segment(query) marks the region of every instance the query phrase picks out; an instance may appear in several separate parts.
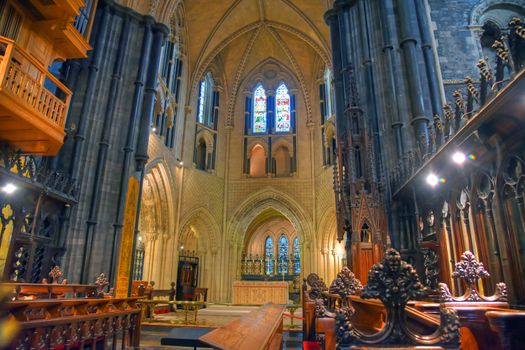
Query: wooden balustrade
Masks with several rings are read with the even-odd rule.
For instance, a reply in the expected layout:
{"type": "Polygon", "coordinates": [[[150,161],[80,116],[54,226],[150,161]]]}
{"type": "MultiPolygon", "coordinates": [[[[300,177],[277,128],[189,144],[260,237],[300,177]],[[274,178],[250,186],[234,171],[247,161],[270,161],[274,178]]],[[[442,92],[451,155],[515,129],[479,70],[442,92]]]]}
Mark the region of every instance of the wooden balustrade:
{"type": "Polygon", "coordinates": [[[0,43],[7,46],[2,61],[1,77],[2,81],[2,88],[16,97],[17,97],[37,111],[43,117],[58,127],[63,128],[65,121],[70,98],[72,94],[71,91],[42,66],[37,60],[22,49],[13,41],[0,36],[0,43]],[[44,79],[49,79],[64,96],[61,98],[44,87],[44,79]]]}
{"type": "Polygon", "coordinates": [[[49,72],[40,62],[10,39],[0,37],[0,98],[0,108],[8,117],[0,126],[0,139],[16,144],[24,150],[32,153],[50,155],[56,153],[63,142],[65,122],[72,94],[70,90],[49,72]],[[32,138],[47,141],[46,146],[34,149],[26,149],[23,147],[31,147],[28,142],[32,138]],[[45,84],[55,85],[56,91],[54,92],[48,89],[45,84]]]}
{"type": "Polygon", "coordinates": [[[101,298],[97,299],[85,298],[59,299],[19,300],[6,303],[3,307],[2,313],[17,321],[19,325],[19,333],[9,348],[14,349],[42,349],[83,348],[87,346],[99,349],[106,349],[110,343],[112,349],[123,348],[131,346],[139,346],[140,338],[141,310],[136,304],[137,298],[101,298]]]}

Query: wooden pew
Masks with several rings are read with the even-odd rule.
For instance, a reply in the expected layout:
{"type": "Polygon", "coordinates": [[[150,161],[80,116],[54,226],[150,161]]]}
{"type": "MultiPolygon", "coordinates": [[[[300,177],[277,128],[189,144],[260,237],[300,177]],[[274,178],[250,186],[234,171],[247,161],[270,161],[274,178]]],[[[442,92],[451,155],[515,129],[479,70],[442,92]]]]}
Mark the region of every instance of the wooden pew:
{"type": "Polygon", "coordinates": [[[12,301],[5,304],[2,311],[6,316],[17,321],[19,326],[19,332],[9,348],[14,349],[47,349],[80,348],[87,346],[94,348],[106,348],[109,342],[114,349],[140,345],[141,308],[136,305],[136,298],[101,298],[97,299],[83,298],[75,299],[54,299],[18,300],[12,301]]]}
{"type": "MultiPolygon", "coordinates": [[[[491,329],[488,321],[484,315],[489,311],[508,311],[509,305],[505,302],[447,302],[442,304],[449,308],[456,310],[460,319],[462,333],[472,333],[475,343],[470,345],[473,349],[488,350],[497,350],[502,348],[497,333],[491,329]]],[[[419,302],[412,305],[418,310],[428,314],[438,315],[440,304],[427,302],[419,302]]]]}
{"type": "Polygon", "coordinates": [[[522,348],[525,343],[525,312],[521,311],[513,310],[511,311],[490,311],[486,313],[486,316],[489,321],[491,328],[498,333],[503,350],[509,350],[522,348]]]}

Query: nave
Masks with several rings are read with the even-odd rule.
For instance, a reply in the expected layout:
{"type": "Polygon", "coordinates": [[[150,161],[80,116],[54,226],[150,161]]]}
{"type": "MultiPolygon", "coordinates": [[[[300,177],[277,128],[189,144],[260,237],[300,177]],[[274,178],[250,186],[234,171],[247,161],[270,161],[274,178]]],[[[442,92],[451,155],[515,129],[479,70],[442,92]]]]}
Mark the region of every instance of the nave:
{"type": "Polygon", "coordinates": [[[521,349],[525,313],[525,228],[524,183],[525,155],[525,5],[522,0],[188,0],[0,0],[0,347],[15,349],[99,349],[208,347],[222,349],[357,349],[374,348],[521,349]]]}

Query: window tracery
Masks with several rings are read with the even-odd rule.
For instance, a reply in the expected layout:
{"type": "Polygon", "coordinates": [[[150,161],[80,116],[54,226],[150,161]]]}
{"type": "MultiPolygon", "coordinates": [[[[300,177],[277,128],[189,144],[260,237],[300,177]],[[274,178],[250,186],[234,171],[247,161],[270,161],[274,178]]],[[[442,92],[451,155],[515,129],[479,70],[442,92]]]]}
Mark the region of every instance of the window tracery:
{"type": "Polygon", "coordinates": [[[267,100],[266,93],[262,85],[260,83],[255,90],[254,95],[254,104],[253,133],[263,133],[267,131],[267,100]]]}
{"type": "Polygon", "coordinates": [[[300,274],[300,256],[299,239],[300,238],[296,237],[293,242],[293,256],[294,262],[293,260],[294,267],[293,265],[294,274],[300,274]]]}
{"type": "Polygon", "coordinates": [[[273,253],[274,251],[273,240],[271,236],[266,237],[265,246],[265,258],[266,266],[265,270],[267,275],[272,275],[274,271],[274,257],[273,253]]]}
{"type": "Polygon", "coordinates": [[[291,127],[291,121],[290,96],[288,93],[288,89],[283,82],[276,91],[276,132],[289,132],[291,127]]]}
{"type": "Polygon", "coordinates": [[[278,244],[278,273],[280,274],[284,273],[288,273],[288,251],[289,253],[288,239],[286,235],[282,234],[279,239],[278,244]]]}

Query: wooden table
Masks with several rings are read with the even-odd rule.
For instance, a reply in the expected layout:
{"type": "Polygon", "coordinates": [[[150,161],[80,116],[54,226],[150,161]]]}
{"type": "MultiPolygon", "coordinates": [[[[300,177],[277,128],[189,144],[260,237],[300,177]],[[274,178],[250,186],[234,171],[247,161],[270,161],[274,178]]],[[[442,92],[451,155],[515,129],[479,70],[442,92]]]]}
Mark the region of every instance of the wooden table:
{"type": "Polygon", "coordinates": [[[282,348],[283,318],[284,307],[282,306],[269,303],[236,320],[232,321],[226,325],[204,335],[199,338],[203,342],[210,344],[213,348],[225,350],[264,350],[269,349],[274,350],[282,348]]]}
{"type": "Polygon", "coordinates": [[[274,281],[265,282],[263,281],[235,281],[233,284],[233,289],[232,304],[250,305],[261,305],[270,302],[277,304],[287,304],[289,299],[288,282],[274,281]]]}

